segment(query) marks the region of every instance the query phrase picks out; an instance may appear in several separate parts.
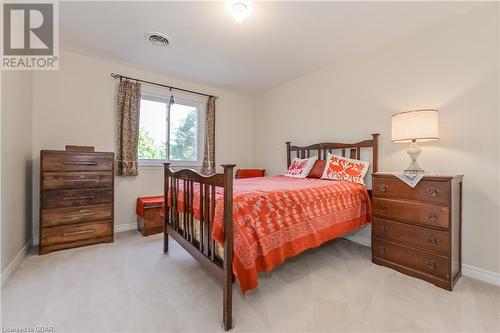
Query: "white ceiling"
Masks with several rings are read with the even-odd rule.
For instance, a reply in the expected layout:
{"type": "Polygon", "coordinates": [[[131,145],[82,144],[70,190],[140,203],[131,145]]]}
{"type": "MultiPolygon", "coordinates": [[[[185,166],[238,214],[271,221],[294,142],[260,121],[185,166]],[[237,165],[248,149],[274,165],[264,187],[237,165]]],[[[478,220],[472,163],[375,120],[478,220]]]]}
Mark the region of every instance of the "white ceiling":
{"type": "Polygon", "coordinates": [[[235,22],[226,12],[222,2],[60,2],[60,44],[62,49],[125,63],[147,70],[250,94],[265,90],[336,62],[340,62],[435,23],[471,9],[476,4],[460,2],[269,2],[253,2],[253,14],[241,24],[235,22]],[[151,31],[160,31],[171,37],[172,44],[167,48],[151,47],[144,36],[151,31]]]}

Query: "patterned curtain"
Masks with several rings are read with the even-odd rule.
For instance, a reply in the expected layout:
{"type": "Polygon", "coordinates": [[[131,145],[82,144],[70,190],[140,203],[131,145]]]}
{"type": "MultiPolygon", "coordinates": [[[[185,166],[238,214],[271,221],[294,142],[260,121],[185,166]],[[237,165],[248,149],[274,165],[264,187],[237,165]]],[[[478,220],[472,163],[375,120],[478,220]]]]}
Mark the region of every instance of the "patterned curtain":
{"type": "Polygon", "coordinates": [[[214,173],[216,169],[215,164],[215,104],[216,98],[212,96],[208,98],[206,114],[205,135],[204,150],[204,154],[202,167],[201,171],[204,173],[214,173]]]}
{"type": "Polygon", "coordinates": [[[139,114],[141,90],[141,84],[137,82],[133,82],[125,79],[120,79],[117,104],[118,108],[118,131],[117,176],[138,176],[138,170],[137,165],[138,163],[138,153],[137,153],[139,133],[139,114]]]}

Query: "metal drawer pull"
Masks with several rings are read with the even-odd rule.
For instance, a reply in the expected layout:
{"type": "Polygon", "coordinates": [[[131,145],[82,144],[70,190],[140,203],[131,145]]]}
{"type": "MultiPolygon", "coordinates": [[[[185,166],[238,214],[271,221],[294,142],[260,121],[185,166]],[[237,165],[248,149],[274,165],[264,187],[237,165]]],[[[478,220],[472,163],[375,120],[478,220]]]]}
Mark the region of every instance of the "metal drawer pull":
{"type": "Polygon", "coordinates": [[[429,188],[427,191],[428,195],[431,197],[437,197],[439,193],[439,191],[437,189],[433,188],[429,188]]]}
{"type": "Polygon", "coordinates": [[[89,178],[87,179],[66,179],[62,180],[66,183],[67,182],[96,182],[96,183],[100,181],[96,178],[89,178]]]}
{"type": "Polygon", "coordinates": [[[381,184],[380,186],[379,184],[379,188],[380,192],[386,192],[388,190],[389,186],[385,184],[381,184]]]}
{"type": "Polygon", "coordinates": [[[379,253],[384,255],[386,252],[386,248],[384,247],[382,247],[378,249],[379,253]]]}
{"type": "Polygon", "coordinates": [[[431,260],[427,260],[426,263],[427,264],[427,268],[431,270],[435,270],[437,266],[436,262],[435,262],[431,260]]]}
{"type": "Polygon", "coordinates": [[[84,213],[70,214],[69,214],[64,217],[72,219],[86,216],[90,216],[96,214],[93,212],[86,212],[88,213],[84,213]]]}
{"type": "Polygon", "coordinates": [[[64,161],[63,164],[66,165],[97,165],[97,161],[64,161]]]}
{"type": "Polygon", "coordinates": [[[88,200],[93,200],[97,197],[93,196],[81,196],[79,197],[64,197],[63,200],[85,200],[90,199],[88,200]]]}
{"type": "Polygon", "coordinates": [[[68,232],[64,232],[63,235],[64,236],[78,235],[82,234],[93,233],[97,230],[93,229],[86,229],[84,230],[72,231],[68,232]]]}
{"type": "Polygon", "coordinates": [[[386,226],[382,226],[378,229],[382,232],[385,233],[387,231],[387,227],[386,226]]]}
{"type": "Polygon", "coordinates": [[[436,222],[438,217],[437,218],[437,214],[435,213],[429,213],[428,216],[429,221],[434,222],[436,222]]]}
{"type": "Polygon", "coordinates": [[[432,244],[436,245],[437,244],[439,240],[436,238],[431,236],[427,238],[427,241],[432,244]]]}
{"type": "Polygon", "coordinates": [[[379,206],[380,211],[383,212],[387,212],[387,207],[385,206],[379,206]]]}

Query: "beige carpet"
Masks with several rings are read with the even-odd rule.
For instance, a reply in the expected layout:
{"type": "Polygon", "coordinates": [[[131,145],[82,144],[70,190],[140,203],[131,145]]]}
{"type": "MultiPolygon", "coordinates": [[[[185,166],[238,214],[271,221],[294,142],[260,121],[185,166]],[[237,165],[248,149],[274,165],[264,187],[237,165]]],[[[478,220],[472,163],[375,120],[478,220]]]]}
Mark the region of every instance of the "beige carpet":
{"type": "MultiPolygon", "coordinates": [[[[43,256],[32,255],[24,261],[2,292],[2,327],[17,327],[53,326],[56,332],[82,331],[89,332],[172,332],[176,331],[197,332],[221,331],[221,287],[173,240],[170,255],[163,255],[161,236],[144,238],[134,231],[117,234],[115,243],[74,249],[43,256]]],[[[370,263],[370,249],[344,240],[337,240],[318,249],[307,252],[279,267],[271,274],[261,275],[259,289],[243,297],[234,285],[234,331],[366,332],[370,331],[415,332],[500,331],[500,288],[464,277],[457,284],[454,292],[445,291],[427,283],[370,263]]]]}

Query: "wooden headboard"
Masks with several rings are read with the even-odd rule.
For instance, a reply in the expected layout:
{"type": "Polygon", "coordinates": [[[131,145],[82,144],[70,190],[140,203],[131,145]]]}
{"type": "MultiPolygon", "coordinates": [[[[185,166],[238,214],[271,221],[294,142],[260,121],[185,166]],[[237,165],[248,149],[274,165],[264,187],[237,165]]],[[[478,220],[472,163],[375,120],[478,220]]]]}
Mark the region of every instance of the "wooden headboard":
{"type": "Polygon", "coordinates": [[[349,158],[357,159],[361,158],[361,148],[367,148],[372,150],[372,160],[371,165],[373,174],[378,171],[378,143],[379,133],[375,134],[372,134],[372,139],[363,140],[355,143],[336,143],[332,142],[312,144],[312,145],[302,147],[296,146],[292,146],[290,142],[286,142],[287,154],[287,168],[290,166],[292,158],[292,153],[295,152],[295,156],[299,158],[307,158],[311,157],[311,152],[317,152],[318,159],[325,160],[328,152],[333,154],[339,151],[343,157],[346,157],[346,153],[349,152],[349,158]]]}

